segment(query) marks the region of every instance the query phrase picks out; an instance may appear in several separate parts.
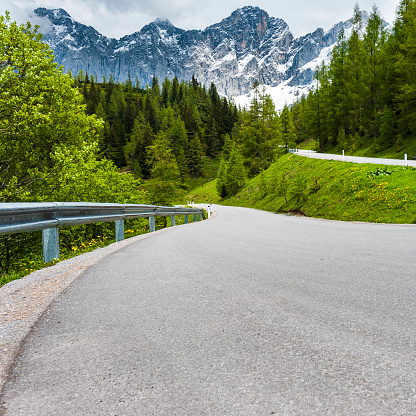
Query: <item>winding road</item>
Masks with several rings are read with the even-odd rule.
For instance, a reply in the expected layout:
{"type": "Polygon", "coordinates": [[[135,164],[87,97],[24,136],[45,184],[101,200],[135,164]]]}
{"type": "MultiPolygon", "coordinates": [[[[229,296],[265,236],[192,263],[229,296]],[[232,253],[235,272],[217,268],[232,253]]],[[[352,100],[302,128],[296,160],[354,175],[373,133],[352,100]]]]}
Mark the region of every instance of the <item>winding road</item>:
{"type": "Polygon", "coordinates": [[[416,415],[416,227],[408,226],[338,222],[280,215],[242,208],[215,206],[216,218],[167,230],[126,246],[89,268],[44,314],[28,338],[2,394],[0,415],[243,415],[416,415]]]}
{"type": "Polygon", "coordinates": [[[347,162],[358,163],[364,163],[380,165],[399,166],[407,166],[416,167],[416,160],[414,160],[415,155],[410,155],[414,159],[407,160],[403,159],[403,160],[398,159],[380,158],[364,157],[344,155],[331,154],[325,153],[320,153],[312,151],[299,149],[293,154],[300,156],[318,159],[331,160],[347,162]]]}

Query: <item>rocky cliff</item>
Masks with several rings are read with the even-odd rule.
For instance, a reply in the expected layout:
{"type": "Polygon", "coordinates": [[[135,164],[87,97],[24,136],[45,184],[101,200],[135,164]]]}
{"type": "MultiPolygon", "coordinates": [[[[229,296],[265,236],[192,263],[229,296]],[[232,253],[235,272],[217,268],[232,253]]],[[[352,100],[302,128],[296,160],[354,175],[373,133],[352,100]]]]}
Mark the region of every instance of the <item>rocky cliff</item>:
{"type": "Polygon", "coordinates": [[[56,61],[75,74],[81,69],[101,79],[102,74],[108,76],[112,73],[115,79],[123,81],[130,75],[132,80],[138,78],[141,85],[150,84],[154,75],[161,81],[166,77],[190,80],[193,74],[205,85],[215,82],[219,92],[230,97],[246,94],[255,80],[273,87],[285,82],[293,86],[306,86],[311,84],[315,66],[328,57],[342,27],[347,30],[351,27],[351,21],[337,23],[328,33],[320,29],[299,38],[294,38],[288,26],[283,20],[269,16],[267,12],[257,7],[248,6],[237,10],[220,22],[202,30],[183,30],[176,27],[167,19],[157,19],[137,32],[123,37],[118,40],[105,37],[91,27],[77,22],[63,9],[52,9],[38,8],[34,12],[45,20],[43,27],[44,40],[54,50],[56,61]]]}

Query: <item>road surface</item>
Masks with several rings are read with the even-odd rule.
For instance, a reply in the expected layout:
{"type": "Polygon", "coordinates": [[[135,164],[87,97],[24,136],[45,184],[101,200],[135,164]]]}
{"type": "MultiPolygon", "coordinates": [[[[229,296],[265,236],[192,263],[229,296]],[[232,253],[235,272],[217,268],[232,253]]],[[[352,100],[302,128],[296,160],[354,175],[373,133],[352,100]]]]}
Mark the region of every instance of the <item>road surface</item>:
{"type": "Polygon", "coordinates": [[[359,163],[366,163],[382,165],[399,166],[407,166],[416,167],[416,160],[411,159],[406,160],[382,158],[360,157],[355,156],[330,154],[324,153],[319,153],[311,151],[298,149],[295,155],[318,159],[333,160],[348,162],[359,163]]]}
{"type": "Polygon", "coordinates": [[[129,245],[88,269],[51,307],[38,323],[28,339],[3,391],[0,415],[283,415],[416,415],[416,227],[406,226],[339,222],[287,216],[241,208],[214,206],[217,218],[171,229],[129,245]]]}

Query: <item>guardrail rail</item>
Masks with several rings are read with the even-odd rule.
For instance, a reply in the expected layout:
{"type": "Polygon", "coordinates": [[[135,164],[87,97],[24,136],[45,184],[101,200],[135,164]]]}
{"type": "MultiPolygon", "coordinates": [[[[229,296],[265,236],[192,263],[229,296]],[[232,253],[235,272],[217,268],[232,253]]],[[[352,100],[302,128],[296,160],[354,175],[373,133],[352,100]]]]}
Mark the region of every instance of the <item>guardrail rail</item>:
{"type": "Polygon", "coordinates": [[[56,202],[46,203],[0,203],[0,235],[42,230],[43,260],[49,262],[59,258],[59,227],[100,222],[115,222],[115,240],[120,241],[124,239],[124,220],[134,218],[149,218],[149,226],[150,232],[155,231],[155,216],[171,216],[171,226],[175,226],[175,215],[185,215],[185,224],[188,224],[188,216],[193,215],[193,221],[201,220],[204,215],[202,208],[172,207],[138,204],[92,203],[56,202]]]}

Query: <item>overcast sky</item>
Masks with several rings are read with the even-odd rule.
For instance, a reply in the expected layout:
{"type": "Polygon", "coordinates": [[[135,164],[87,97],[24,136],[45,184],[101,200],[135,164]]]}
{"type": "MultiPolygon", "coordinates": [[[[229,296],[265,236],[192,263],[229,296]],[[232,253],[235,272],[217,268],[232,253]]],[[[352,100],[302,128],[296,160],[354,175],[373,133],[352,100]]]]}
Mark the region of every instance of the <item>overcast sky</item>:
{"type": "MultiPolygon", "coordinates": [[[[176,26],[183,29],[204,29],[230,15],[234,10],[248,5],[257,6],[265,10],[271,16],[280,18],[286,21],[295,37],[307,34],[320,27],[326,30],[339,21],[349,19],[352,15],[356,0],[288,0],[189,0],[0,0],[0,14],[4,14],[5,10],[10,10],[12,20],[20,22],[27,21],[29,13],[38,7],[57,8],[63,8],[76,20],[84,24],[92,26],[100,32],[108,37],[120,38],[124,35],[134,33],[158,17],[166,17],[176,26]]],[[[385,20],[391,23],[395,18],[395,11],[400,0],[379,0],[375,2],[385,20]]],[[[357,2],[362,10],[371,11],[374,0],[362,0],[357,2]]]]}

